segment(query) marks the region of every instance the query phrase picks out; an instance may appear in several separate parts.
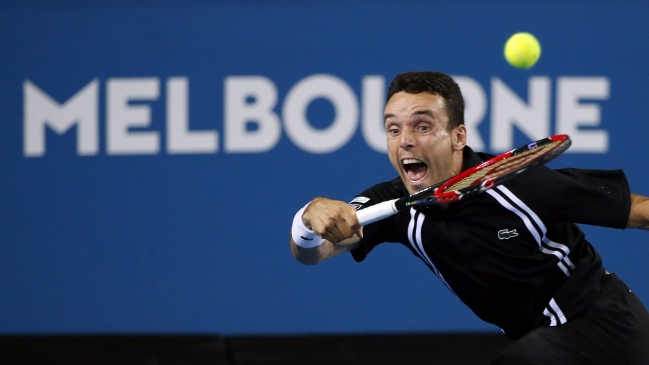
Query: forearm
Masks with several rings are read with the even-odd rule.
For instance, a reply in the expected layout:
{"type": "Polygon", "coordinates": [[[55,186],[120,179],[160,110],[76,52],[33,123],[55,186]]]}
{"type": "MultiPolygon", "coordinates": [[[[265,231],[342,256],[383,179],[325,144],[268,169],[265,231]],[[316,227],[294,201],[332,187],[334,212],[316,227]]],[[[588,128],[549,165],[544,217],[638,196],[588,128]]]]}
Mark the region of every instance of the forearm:
{"type": "Polygon", "coordinates": [[[631,209],[628,223],[626,228],[636,228],[645,230],[649,230],[649,198],[635,194],[631,194],[631,209]]]}
{"type": "Polygon", "coordinates": [[[325,254],[321,246],[325,244],[316,247],[310,248],[303,248],[295,244],[295,243],[291,237],[290,243],[290,247],[294,258],[299,262],[308,265],[314,265],[319,263],[325,260],[325,254]]]}
{"type": "Polygon", "coordinates": [[[297,245],[291,237],[290,242],[290,247],[294,258],[299,262],[308,265],[314,265],[339,254],[348,251],[357,247],[360,245],[360,240],[357,235],[353,237],[338,243],[334,243],[325,240],[321,245],[310,248],[304,248],[297,245]]]}

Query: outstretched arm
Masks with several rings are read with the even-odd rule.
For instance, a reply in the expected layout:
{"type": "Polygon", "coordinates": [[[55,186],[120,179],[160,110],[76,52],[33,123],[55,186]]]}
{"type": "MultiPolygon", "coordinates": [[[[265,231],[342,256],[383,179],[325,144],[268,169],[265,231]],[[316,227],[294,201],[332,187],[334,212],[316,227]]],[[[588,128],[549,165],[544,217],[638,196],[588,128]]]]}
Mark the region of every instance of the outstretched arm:
{"type": "Polygon", "coordinates": [[[292,231],[290,242],[291,250],[295,259],[300,262],[306,264],[316,264],[344,252],[354,249],[360,245],[360,237],[362,237],[362,227],[360,226],[356,217],[356,210],[344,202],[323,198],[315,198],[308,206],[302,215],[301,219],[303,226],[314,232],[325,241],[320,244],[310,248],[301,247],[295,243],[292,231]]]}
{"type": "Polygon", "coordinates": [[[647,230],[649,230],[649,198],[639,195],[631,194],[631,206],[629,220],[627,224],[627,228],[637,228],[647,230]]]}

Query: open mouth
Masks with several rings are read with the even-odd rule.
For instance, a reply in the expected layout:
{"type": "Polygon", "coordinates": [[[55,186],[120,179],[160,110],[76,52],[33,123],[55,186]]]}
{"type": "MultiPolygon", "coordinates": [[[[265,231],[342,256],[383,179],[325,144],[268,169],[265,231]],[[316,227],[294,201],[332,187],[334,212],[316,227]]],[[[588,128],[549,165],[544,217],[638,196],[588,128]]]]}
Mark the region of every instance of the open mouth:
{"type": "Polygon", "coordinates": [[[422,180],[426,176],[428,168],[426,164],[422,161],[414,158],[409,158],[411,159],[406,159],[402,160],[402,165],[408,179],[413,182],[422,180]]]}

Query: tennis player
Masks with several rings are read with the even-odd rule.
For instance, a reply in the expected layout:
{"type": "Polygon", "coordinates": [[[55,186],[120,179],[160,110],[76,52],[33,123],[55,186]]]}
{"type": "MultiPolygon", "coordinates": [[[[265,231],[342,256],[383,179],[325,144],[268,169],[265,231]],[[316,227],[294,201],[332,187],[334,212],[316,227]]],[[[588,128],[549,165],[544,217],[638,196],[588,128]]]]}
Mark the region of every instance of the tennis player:
{"type": "Polygon", "coordinates": [[[424,262],[446,287],[484,321],[494,324],[515,341],[492,364],[649,364],[649,314],[639,299],[616,275],[605,270],[600,255],[585,238],[577,223],[616,228],[638,228],[649,230],[649,199],[631,193],[623,171],[536,168],[494,189],[465,200],[403,211],[383,220],[360,227],[355,211],[384,201],[404,197],[451,177],[492,157],[475,151],[466,145],[467,132],[464,123],[464,102],[458,85],[446,74],[435,72],[411,72],[397,75],[390,85],[384,114],[389,158],[399,177],[370,187],[348,203],[324,198],[316,198],[295,214],[291,235],[291,250],[297,261],[313,265],[349,250],[358,263],[376,246],[384,242],[401,243],[424,262]]]}

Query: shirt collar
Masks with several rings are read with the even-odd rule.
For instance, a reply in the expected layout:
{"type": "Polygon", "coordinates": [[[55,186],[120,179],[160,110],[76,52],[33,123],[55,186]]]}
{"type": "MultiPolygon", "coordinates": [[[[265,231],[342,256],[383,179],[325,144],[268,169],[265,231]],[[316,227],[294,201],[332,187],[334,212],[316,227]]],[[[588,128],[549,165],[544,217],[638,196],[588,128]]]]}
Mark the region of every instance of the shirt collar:
{"type": "Polygon", "coordinates": [[[483,162],[483,159],[477,154],[468,146],[465,146],[463,150],[463,159],[462,172],[466,170],[483,162]]]}

